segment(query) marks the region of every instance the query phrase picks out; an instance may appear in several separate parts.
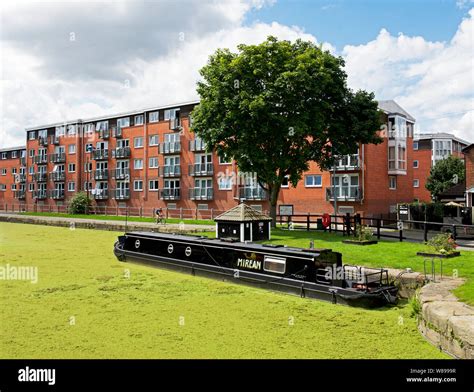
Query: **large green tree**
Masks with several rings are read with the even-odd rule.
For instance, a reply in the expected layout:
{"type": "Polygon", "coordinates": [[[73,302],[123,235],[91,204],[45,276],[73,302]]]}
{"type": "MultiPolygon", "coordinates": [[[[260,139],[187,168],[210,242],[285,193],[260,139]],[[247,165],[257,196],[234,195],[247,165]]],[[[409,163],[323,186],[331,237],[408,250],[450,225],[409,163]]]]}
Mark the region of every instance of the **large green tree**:
{"type": "Polygon", "coordinates": [[[268,191],[271,215],[275,224],[277,199],[284,179],[287,175],[291,184],[295,187],[311,161],[315,161],[323,169],[329,168],[333,162],[332,145],[338,155],[355,153],[360,143],[377,143],[382,140],[376,135],[381,125],[381,117],[373,94],[363,91],[352,92],[347,85],[343,59],[332,55],[313,43],[300,40],[293,42],[281,41],[269,36],[266,41],[258,45],[238,45],[238,54],[226,49],[220,49],[210,56],[208,63],[200,71],[202,79],[197,88],[201,103],[192,111],[193,131],[221,156],[235,159],[240,171],[256,174],[259,183],[268,191]]]}
{"type": "Polygon", "coordinates": [[[430,174],[427,180],[425,187],[431,194],[433,200],[438,201],[439,199],[439,194],[459,183],[464,181],[465,177],[465,169],[463,160],[454,156],[450,156],[437,162],[430,170],[430,174]]]}

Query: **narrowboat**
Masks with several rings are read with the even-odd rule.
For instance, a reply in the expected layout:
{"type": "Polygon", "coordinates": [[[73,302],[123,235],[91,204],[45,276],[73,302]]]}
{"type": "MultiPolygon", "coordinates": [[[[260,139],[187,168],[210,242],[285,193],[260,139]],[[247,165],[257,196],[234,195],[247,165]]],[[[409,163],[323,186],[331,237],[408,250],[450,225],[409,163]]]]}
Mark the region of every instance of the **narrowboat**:
{"type": "Polygon", "coordinates": [[[398,288],[389,282],[388,271],[384,269],[368,269],[342,264],[342,255],[329,249],[307,249],[268,244],[258,244],[188,235],[142,232],[128,232],[118,238],[114,246],[114,253],[119,261],[131,261],[155,264],[165,268],[189,273],[196,276],[216,277],[222,279],[285,292],[311,298],[320,299],[352,306],[377,307],[396,303],[398,288]]]}

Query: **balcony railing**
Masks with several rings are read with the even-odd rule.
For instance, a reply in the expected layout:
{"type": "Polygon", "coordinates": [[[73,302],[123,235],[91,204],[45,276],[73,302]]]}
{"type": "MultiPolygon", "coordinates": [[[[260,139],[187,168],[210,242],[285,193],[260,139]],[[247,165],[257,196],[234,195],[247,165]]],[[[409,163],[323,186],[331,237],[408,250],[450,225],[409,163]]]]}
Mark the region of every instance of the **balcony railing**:
{"type": "Polygon", "coordinates": [[[64,199],[65,192],[64,189],[55,189],[50,191],[50,197],[53,199],[64,199]]]}
{"type": "Polygon", "coordinates": [[[117,200],[126,200],[130,198],[130,189],[115,189],[114,192],[114,198],[117,200]]]}
{"type": "Polygon", "coordinates": [[[341,158],[336,160],[335,167],[336,171],[345,171],[358,170],[361,168],[360,163],[360,158],[358,154],[352,154],[354,155],[349,155],[341,157],[341,158]]]}
{"type": "Polygon", "coordinates": [[[95,200],[104,200],[108,199],[109,196],[108,189],[93,189],[92,192],[92,194],[95,200]]]}
{"type": "Polygon", "coordinates": [[[44,164],[48,162],[48,158],[47,155],[37,155],[33,157],[33,160],[34,164],[44,164]]]}
{"type": "Polygon", "coordinates": [[[116,168],[113,172],[113,178],[115,178],[117,180],[128,180],[130,177],[130,169],[128,168],[116,168]]]}
{"type": "Polygon", "coordinates": [[[38,144],[41,146],[47,146],[48,144],[47,137],[39,137],[38,140],[38,144]]]}
{"type": "MultiPolygon", "coordinates": [[[[344,201],[360,201],[363,195],[362,188],[358,187],[336,187],[335,190],[337,200],[344,201]]],[[[326,201],[334,201],[334,191],[333,187],[327,187],[326,190],[326,201]]]]}
{"type": "Polygon", "coordinates": [[[60,142],[59,137],[60,136],[53,135],[51,136],[50,137],[50,144],[55,145],[59,145],[60,142]]]}
{"type": "Polygon", "coordinates": [[[66,161],[66,157],[65,153],[53,153],[55,154],[51,154],[51,158],[50,161],[54,163],[63,163],[66,161]]]}
{"type": "Polygon", "coordinates": [[[165,188],[161,190],[161,198],[164,200],[179,200],[180,198],[180,188],[165,188]]]}
{"type": "Polygon", "coordinates": [[[168,154],[177,153],[181,151],[181,144],[178,140],[178,142],[165,142],[161,144],[160,145],[160,153],[164,154],[168,154]]]}
{"type": "Polygon", "coordinates": [[[239,188],[239,199],[252,200],[268,200],[267,193],[263,188],[259,187],[243,187],[239,188]]]}
{"type": "Polygon", "coordinates": [[[159,168],[159,172],[160,176],[165,177],[179,177],[181,174],[181,167],[178,165],[167,165],[159,168]]]}
{"type": "Polygon", "coordinates": [[[35,190],[37,191],[33,191],[33,198],[38,199],[46,199],[47,195],[47,194],[46,190],[35,190]]]}
{"type": "Polygon", "coordinates": [[[95,149],[93,153],[93,159],[98,160],[104,160],[108,159],[108,149],[95,149]]]}
{"type": "Polygon", "coordinates": [[[103,130],[99,130],[99,138],[104,139],[109,139],[110,133],[109,129],[105,129],[103,130]]]}
{"type": "Polygon", "coordinates": [[[181,124],[180,118],[178,117],[173,118],[175,119],[170,119],[170,129],[173,130],[180,130],[182,129],[181,124]]]}
{"type": "Polygon", "coordinates": [[[107,180],[109,177],[109,171],[105,169],[94,170],[94,179],[97,180],[107,180]]]}
{"type": "Polygon", "coordinates": [[[191,188],[189,191],[190,194],[189,197],[192,200],[212,200],[213,198],[213,189],[211,188],[191,188]]]}
{"type": "Polygon", "coordinates": [[[192,176],[209,176],[213,175],[213,164],[211,163],[202,164],[200,163],[196,163],[198,164],[189,165],[189,175],[192,176]]]}
{"type": "Polygon", "coordinates": [[[206,145],[202,140],[196,139],[195,140],[191,140],[189,143],[189,150],[195,152],[202,152],[206,151],[206,145]]]}
{"type": "Polygon", "coordinates": [[[47,174],[45,173],[40,172],[38,173],[34,173],[33,178],[34,181],[37,182],[46,182],[47,180],[47,174]]]}
{"type": "Polygon", "coordinates": [[[50,181],[64,181],[65,179],[65,172],[63,171],[58,171],[54,172],[51,172],[50,175],[50,181]]]}
{"type": "Polygon", "coordinates": [[[114,157],[118,159],[129,158],[131,154],[131,150],[130,147],[122,147],[120,148],[116,148],[114,151],[114,157]]]}
{"type": "Polygon", "coordinates": [[[25,199],[26,197],[26,191],[24,190],[18,190],[20,191],[15,191],[14,193],[14,197],[17,199],[25,199]]]}

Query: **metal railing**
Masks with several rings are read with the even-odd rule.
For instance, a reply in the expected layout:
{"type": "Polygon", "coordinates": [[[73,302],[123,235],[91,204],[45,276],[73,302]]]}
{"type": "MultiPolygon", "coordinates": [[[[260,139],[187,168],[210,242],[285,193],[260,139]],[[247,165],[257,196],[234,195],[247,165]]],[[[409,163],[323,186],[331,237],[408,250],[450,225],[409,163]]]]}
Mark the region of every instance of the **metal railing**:
{"type": "Polygon", "coordinates": [[[50,197],[53,199],[64,199],[65,193],[64,189],[55,189],[50,191],[50,197]]]}
{"type": "Polygon", "coordinates": [[[130,198],[130,189],[115,189],[114,192],[114,198],[117,200],[126,200],[130,198]]]}
{"type": "Polygon", "coordinates": [[[97,149],[93,151],[93,159],[98,160],[104,160],[108,159],[108,149],[97,149]]]}
{"type": "Polygon", "coordinates": [[[33,181],[38,182],[46,182],[47,180],[47,174],[42,172],[37,172],[39,173],[34,173],[33,177],[33,181]]]}
{"type": "Polygon", "coordinates": [[[212,176],[214,172],[214,168],[212,163],[200,164],[202,163],[195,163],[197,164],[193,164],[189,165],[189,175],[192,176],[212,176]]]}
{"type": "Polygon", "coordinates": [[[46,164],[48,162],[48,158],[47,155],[35,155],[33,158],[33,163],[36,164],[46,164]]]}
{"type": "Polygon", "coordinates": [[[179,200],[180,198],[180,188],[165,188],[161,190],[161,198],[164,200],[179,200]]]}
{"type": "Polygon", "coordinates": [[[199,139],[194,139],[196,140],[191,140],[189,143],[189,150],[193,152],[204,152],[207,150],[207,146],[206,145],[203,141],[199,139]]]}
{"type": "MultiPolygon", "coordinates": [[[[344,201],[361,201],[363,193],[362,188],[358,187],[351,187],[335,187],[337,200],[344,201]]],[[[326,201],[334,201],[334,187],[327,187],[326,190],[326,201]]]]}
{"type": "Polygon", "coordinates": [[[113,178],[117,179],[118,180],[128,180],[130,177],[130,169],[128,168],[117,168],[113,170],[113,178]]]}
{"type": "Polygon", "coordinates": [[[163,177],[177,177],[181,176],[181,169],[180,165],[166,165],[164,166],[159,168],[159,175],[163,177]]]}
{"type": "Polygon", "coordinates": [[[107,180],[109,177],[109,171],[106,169],[99,169],[94,171],[94,179],[97,180],[107,180]]]}
{"type": "Polygon", "coordinates": [[[238,189],[238,195],[239,199],[252,200],[267,200],[268,198],[268,193],[263,188],[259,187],[242,187],[238,189]]]}
{"type": "Polygon", "coordinates": [[[119,148],[119,147],[114,149],[114,157],[118,159],[129,158],[131,155],[131,148],[129,147],[123,147],[119,148]]]}
{"type": "Polygon", "coordinates": [[[50,161],[54,163],[63,163],[66,161],[66,157],[65,153],[54,153],[50,155],[50,161]]]}
{"type": "Polygon", "coordinates": [[[165,154],[179,153],[181,150],[181,142],[177,141],[178,142],[165,142],[160,144],[160,153],[165,154]]]}
{"type": "Polygon", "coordinates": [[[189,198],[192,200],[213,200],[214,195],[213,190],[212,188],[191,188],[189,191],[189,198]]]}
{"type": "Polygon", "coordinates": [[[49,174],[50,178],[50,181],[64,181],[65,179],[65,172],[63,171],[55,171],[57,172],[52,172],[49,174]]]}
{"type": "Polygon", "coordinates": [[[92,195],[95,200],[104,200],[108,199],[109,196],[108,189],[96,189],[98,188],[91,190],[92,195]]]}

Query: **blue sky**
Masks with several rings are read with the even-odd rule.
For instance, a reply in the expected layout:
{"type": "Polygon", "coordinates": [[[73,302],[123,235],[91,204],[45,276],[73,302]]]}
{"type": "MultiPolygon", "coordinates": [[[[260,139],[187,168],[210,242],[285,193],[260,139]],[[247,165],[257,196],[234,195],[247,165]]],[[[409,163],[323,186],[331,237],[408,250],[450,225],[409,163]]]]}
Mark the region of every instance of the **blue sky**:
{"type": "Polygon", "coordinates": [[[387,29],[392,35],[396,35],[400,32],[410,36],[421,36],[430,41],[445,41],[450,40],[456,31],[460,21],[468,10],[468,3],[463,6],[455,0],[290,0],[278,0],[274,4],[265,6],[260,9],[254,9],[247,16],[246,23],[252,23],[258,21],[269,23],[275,21],[287,25],[296,25],[318,38],[319,41],[332,43],[339,51],[345,45],[358,45],[374,39],[382,28],[387,29]]]}

